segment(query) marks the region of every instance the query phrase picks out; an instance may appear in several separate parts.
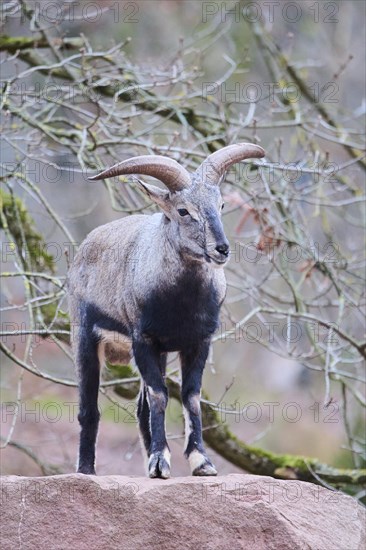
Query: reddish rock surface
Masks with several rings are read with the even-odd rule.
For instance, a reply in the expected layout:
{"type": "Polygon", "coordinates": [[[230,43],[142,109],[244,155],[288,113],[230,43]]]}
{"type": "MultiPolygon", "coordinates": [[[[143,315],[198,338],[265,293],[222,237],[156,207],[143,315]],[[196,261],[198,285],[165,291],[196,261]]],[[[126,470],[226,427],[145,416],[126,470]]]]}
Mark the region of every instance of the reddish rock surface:
{"type": "Polygon", "coordinates": [[[288,550],[304,549],[325,550],[357,550],[366,547],[365,525],[366,511],[351,497],[303,482],[275,480],[271,478],[240,474],[234,474],[213,478],[173,478],[167,481],[137,477],[117,476],[94,477],[74,474],[36,478],[9,476],[2,477],[1,536],[0,545],[2,549],[47,550],[166,549],[269,550],[273,549],[288,550]]]}

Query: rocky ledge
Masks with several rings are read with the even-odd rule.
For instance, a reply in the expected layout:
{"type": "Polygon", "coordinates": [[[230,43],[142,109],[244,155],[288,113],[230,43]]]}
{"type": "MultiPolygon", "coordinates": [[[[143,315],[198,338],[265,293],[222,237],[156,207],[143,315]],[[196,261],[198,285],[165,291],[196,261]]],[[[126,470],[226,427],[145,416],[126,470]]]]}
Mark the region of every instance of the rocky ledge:
{"type": "Polygon", "coordinates": [[[119,476],[96,477],[74,474],[34,478],[6,476],[1,479],[1,547],[5,549],[89,550],[122,549],[205,549],[287,550],[303,549],[326,550],[357,550],[366,547],[365,525],[366,517],[365,509],[349,496],[307,483],[295,481],[280,481],[273,478],[239,474],[210,478],[173,478],[166,480],[119,476]]]}

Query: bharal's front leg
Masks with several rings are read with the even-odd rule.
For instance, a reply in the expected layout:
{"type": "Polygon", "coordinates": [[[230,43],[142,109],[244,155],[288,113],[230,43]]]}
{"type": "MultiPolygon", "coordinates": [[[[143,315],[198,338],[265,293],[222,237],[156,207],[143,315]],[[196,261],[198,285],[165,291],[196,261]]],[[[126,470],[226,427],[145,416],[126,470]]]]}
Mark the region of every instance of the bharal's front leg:
{"type": "Polygon", "coordinates": [[[164,478],[170,478],[170,453],[166,438],[165,429],[165,411],[168,399],[168,395],[161,367],[161,356],[158,350],[151,343],[147,342],[142,337],[134,341],[133,345],[133,349],[135,360],[144,382],[144,395],[139,397],[144,400],[144,406],[149,408],[149,426],[146,419],[147,411],[143,411],[141,405],[138,410],[139,423],[148,455],[148,471],[149,477],[153,478],[157,477],[164,478]]]}
{"type": "Polygon", "coordinates": [[[182,378],[182,397],[185,425],[186,444],[184,453],[189,462],[192,475],[199,476],[212,476],[217,475],[217,471],[207,456],[203,443],[200,401],[202,376],[209,349],[210,342],[203,342],[193,349],[187,351],[181,352],[182,378]]]}

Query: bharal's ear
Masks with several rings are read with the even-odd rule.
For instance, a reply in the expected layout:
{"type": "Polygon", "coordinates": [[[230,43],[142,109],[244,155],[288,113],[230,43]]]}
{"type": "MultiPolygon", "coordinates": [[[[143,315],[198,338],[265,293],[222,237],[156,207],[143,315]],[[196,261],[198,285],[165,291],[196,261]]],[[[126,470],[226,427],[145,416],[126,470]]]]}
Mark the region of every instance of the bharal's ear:
{"type": "Polygon", "coordinates": [[[153,185],[145,183],[140,180],[138,180],[139,187],[143,192],[146,195],[150,198],[150,200],[159,206],[170,219],[170,207],[171,205],[169,199],[170,195],[169,191],[165,190],[153,185]]]}

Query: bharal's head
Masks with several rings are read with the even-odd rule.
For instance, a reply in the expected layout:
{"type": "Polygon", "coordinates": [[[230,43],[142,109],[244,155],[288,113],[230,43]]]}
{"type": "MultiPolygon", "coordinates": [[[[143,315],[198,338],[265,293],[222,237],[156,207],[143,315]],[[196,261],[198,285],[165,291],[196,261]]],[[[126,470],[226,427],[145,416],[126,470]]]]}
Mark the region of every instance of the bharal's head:
{"type": "Polygon", "coordinates": [[[220,190],[220,184],[224,173],[231,165],[248,158],[260,158],[264,156],[264,150],[256,145],[245,143],[228,146],[210,155],[200,166],[194,174],[190,175],[187,170],[174,160],[167,157],[154,155],[135,157],[121,162],[89,179],[93,180],[102,179],[128,174],[140,174],[152,176],[162,181],[166,185],[167,190],[139,181],[140,187],[163,211],[175,244],[183,255],[204,262],[211,262],[218,265],[223,265],[227,262],[229,255],[229,243],[225,235],[221,219],[221,213],[224,206],[220,190]]]}

